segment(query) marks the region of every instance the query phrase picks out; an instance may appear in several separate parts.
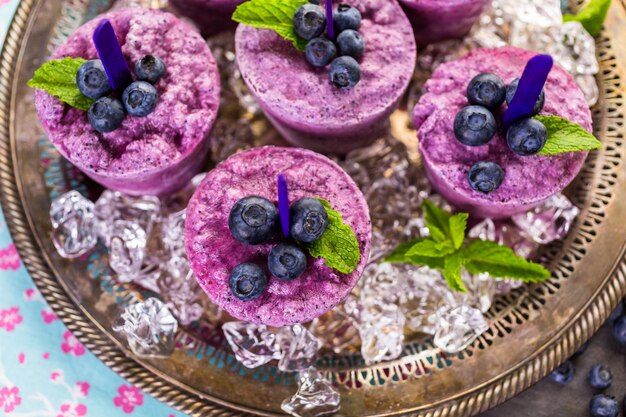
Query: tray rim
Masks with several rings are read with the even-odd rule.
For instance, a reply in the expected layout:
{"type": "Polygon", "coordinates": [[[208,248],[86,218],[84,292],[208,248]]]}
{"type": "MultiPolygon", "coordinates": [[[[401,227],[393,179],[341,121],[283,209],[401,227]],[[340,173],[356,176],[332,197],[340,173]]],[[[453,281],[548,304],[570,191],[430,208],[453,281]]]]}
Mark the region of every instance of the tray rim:
{"type": "MultiPolygon", "coordinates": [[[[40,245],[32,231],[30,220],[21,204],[23,194],[13,169],[16,156],[14,143],[15,135],[12,129],[16,99],[15,90],[17,66],[25,39],[44,0],[21,0],[8,31],[0,58],[0,71],[7,76],[0,78],[0,144],[0,199],[9,230],[23,262],[35,284],[62,321],[86,347],[115,372],[150,395],[181,411],[196,416],[231,416],[264,415],[273,416],[277,414],[254,410],[207,396],[211,402],[199,399],[189,390],[183,390],[180,383],[173,384],[169,377],[128,356],[123,348],[115,343],[91,321],[85,311],[72,299],[67,290],[55,276],[44,255],[39,251],[40,245]]],[[[456,417],[473,415],[494,407],[513,397],[537,382],[573,353],[596,332],[626,292],[626,242],[620,249],[621,254],[612,266],[610,272],[594,295],[580,311],[576,314],[537,351],[514,367],[484,383],[444,400],[435,403],[425,404],[403,412],[393,412],[388,415],[410,415],[427,417],[442,416],[456,417]]],[[[622,0],[613,7],[626,7],[626,0],[622,0]]]]}

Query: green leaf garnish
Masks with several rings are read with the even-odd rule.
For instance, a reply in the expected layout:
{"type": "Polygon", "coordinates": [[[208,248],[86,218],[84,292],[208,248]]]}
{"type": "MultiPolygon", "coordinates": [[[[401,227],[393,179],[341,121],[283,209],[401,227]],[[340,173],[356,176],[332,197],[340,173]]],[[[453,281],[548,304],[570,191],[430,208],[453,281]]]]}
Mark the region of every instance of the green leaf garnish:
{"type": "Polygon", "coordinates": [[[587,31],[594,37],[600,34],[604,22],[611,4],[611,0],[590,0],[576,15],[566,14],[563,17],[563,22],[576,21],[580,22],[587,31]]]}
{"type": "Polygon", "coordinates": [[[493,276],[503,278],[513,278],[529,283],[539,282],[550,278],[550,272],[541,266],[516,255],[509,247],[503,246],[491,241],[475,240],[468,244],[463,250],[464,264],[465,268],[472,274],[487,273],[493,276]]]}
{"type": "Polygon", "coordinates": [[[413,246],[407,250],[406,255],[410,257],[414,256],[425,257],[443,257],[452,253],[456,250],[455,249],[450,241],[437,242],[433,239],[425,238],[420,241],[415,242],[413,246]]]}
{"type": "Polygon", "coordinates": [[[534,118],[546,126],[547,132],[547,139],[543,149],[537,154],[542,155],[554,155],[569,152],[586,151],[603,148],[601,142],[581,126],[566,119],[556,116],[537,116],[534,118]]]}
{"type": "Polygon", "coordinates": [[[447,240],[450,236],[450,229],[449,220],[451,215],[428,200],[424,199],[422,206],[424,213],[425,220],[430,232],[430,234],[434,240],[441,242],[447,240]]]}
{"type": "Polygon", "coordinates": [[[28,81],[27,85],[32,88],[40,89],[59,99],[61,101],[73,107],[86,111],[89,109],[94,100],[91,99],[82,94],[76,83],[76,75],[80,66],[87,61],[81,58],[65,58],[58,60],[52,60],[43,64],[40,68],[36,70],[32,79],[28,81]]]}
{"type": "Polygon", "coordinates": [[[462,268],[464,264],[465,260],[461,252],[458,251],[445,258],[443,271],[443,275],[450,288],[458,292],[467,292],[463,284],[462,279],[462,268]]]}
{"type": "Polygon", "coordinates": [[[467,222],[469,215],[466,213],[459,213],[452,216],[449,220],[450,229],[451,237],[455,249],[459,249],[462,245],[465,239],[465,234],[467,226],[467,222]]]}
{"type": "Polygon", "coordinates": [[[328,226],[326,230],[319,239],[305,246],[308,250],[311,256],[317,258],[321,257],[325,259],[325,263],[327,266],[345,274],[351,273],[356,269],[361,257],[359,245],[356,235],[350,226],[344,223],[341,215],[338,211],[333,210],[329,202],[321,198],[317,198],[322,204],[326,210],[328,215],[328,226]]]}
{"type": "Polygon", "coordinates": [[[304,51],[306,47],[307,41],[299,37],[294,30],[293,17],[297,9],[303,5],[308,4],[308,0],[250,0],[239,5],[236,9],[232,17],[233,20],[239,23],[257,28],[274,30],[278,34],[285,39],[293,42],[294,46],[300,51],[304,51]]]}
{"type": "Polygon", "coordinates": [[[419,238],[412,241],[400,244],[388,255],[384,259],[385,262],[396,263],[406,263],[409,258],[410,262],[419,265],[424,265],[434,269],[443,269],[444,265],[444,257],[438,257],[408,256],[405,253],[417,242],[423,240],[423,238],[419,238]]]}
{"type": "Polygon", "coordinates": [[[550,272],[541,265],[531,262],[517,255],[509,248],[490,241],[474,240],[464,245],[468,217],[468,213],[459,213],[452,215],[438,207],[428,200],[424,200],[423,205],[425,220],[431,236],[427,238],[419,238],[400,245],[384,259],[385,262],[402,263],[408,263],[440,270],[449,286],[455,291],[466,292],[462,279],[462,269],[464,268],[471,274],[487,273],[493,277],[500,278],[511,278],[521,280],[525,282],[539,282],[550,278],[550,272]]]}

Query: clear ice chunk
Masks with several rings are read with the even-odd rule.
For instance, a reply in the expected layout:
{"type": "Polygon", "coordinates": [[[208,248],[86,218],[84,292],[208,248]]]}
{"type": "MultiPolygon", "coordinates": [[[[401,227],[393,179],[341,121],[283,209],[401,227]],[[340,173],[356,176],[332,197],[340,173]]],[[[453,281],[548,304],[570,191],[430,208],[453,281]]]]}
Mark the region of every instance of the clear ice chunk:
{"type": "Polygon", "coordinates": [[[280,328],[277,334],[277,340],[281,354],[278,365],[279,370],[286,372],[302,371],[315,363],[316,356],[323,344],[321,340],[314,335],[306,328],[298,323],[292,326],[280,328]]]}
{"type": "Polygon", "coordinates": [[[544,203],[526,212],[512,216],[512,220],[515,224],[520,229],[534,241],[540,244],[547,244],[556,240],[563,239],[569,231],[572,224],[578,215],[580,211],[571,201],[561,194],[557,194],[549,199],[544,203]]]}
{"type": "Polygon", "coordinates": [[[82,255],[94,248],[97,243],[96,223],[94,213],[94,203],[84,197],[79,193],[74,190],[64,194],[52,202],[49,213],[53,228],[52,235],[53,242],[58,252],[62,257],[69,258],[74,258],[82,255]]]}
{"type": "Polygon", "coordinates": [[[364,305],[361,317],[360,330],[360,334],[362,342],[361,353],[366,363],[371,364],[394,359],[401,355],[403,348],[404,334],[403,330],[405,322],[405,318],[397,305],[379,300],[373,300],[369,303],[364,305]]]}
{"type": "Polygon", "coordinates": [[[137,224],[144,230],[147,235],[151,233],[154,223],[160,220],[161,216],[161,208],[160,201],[157,197],[153,196],[132,197],[115,191],[105,190],[98,199],[95,204],[95,214],[99,222],[99,236],[106,245],[109,246],[111,237],[114,230],[114,225],[116,221],[123,220],[130,221],[137,224]]]}
{"type": "Polygon", "coordinates": [[[185,253],[184,244],[184,233],[186,214],[186,210],[180,210],[182,211],[175,212],[164,218],[161,227],[161,236],[164,246],[168,249],[171,254],[177,255],[181,255],[185,253]]]}
{"type": "Polygon", "coordinates": [[[167,304],[182,325],[188,325],[201,318],[204,310],[200,302],[200,296],[202,292],[185,257],[172,257],[167,263],[158,282],[160,292],[163,296],[167,304]]]}
{"type": "Polygon", "coordinates": [[[265,325],[260,325],[244,322],[229,322],[222,325],[223,332],[234,353],[237,360],[244,366],[248,368],[256,368],[269,362],[276,359],[280,359],[281,355],[276,337],[265,325]]]}
{"type": "Polygon", "coordinates": [[[113,329],[118,332],[124,334],[127,338],[129,346],[134,353],[141,357],[167,357],[173,352],[175,335],[178,325],[176,320],[167,307],[159,300],[155,298],[148,298],[145,301],[127,306],[124,311],[119,321],[114,325],[113,329]]]}
{"type": "Polygon", "coordinates": [[[322,340],[324,346],[338,354],[354,353],[360,344],[359,333],[356,322],[351,316],[346,313],[344,305],[338,307],[319,317],[313,320],[309,329],[315,336],[322,340]]]}
{"type": "Polygon", "coordinates": [[[130,282],[134,280],[141,270],[145,254],[147,240],[147,236],[145,230],[137,224],[130,221],[120,220],[115,221],[111,230],[109,250],[109,263],[112,269],[117,273],[119,281],[124,282],[130,282]]]}
{"type": "Polygon", "coordinates": [[[317,417],[337,413],[340,409],[340,394],[332,385],[330,381],[326,380],[314,367],[310,367],[299,373],[298,378],[298,390],[295,395],[283,401],[281,408],[284,412],[292,416],[299,417],[317,417]]]}
{"type": "Polygon", "coordinates": [[[496,291],[496,282],[490,275],[485,273],[473,275],[463,271],[463,282],[467,290],[467,303],[471,306],[478,309],[483,313],[486,313],[491,307],[496,291]]]}
{"type": "Polygon", "coordinates": [[[434,344],[445,352],[450,353],[458,352],[464,349],[476,339],[481,334],[487,330],[489,326],[480,310],[464,304],[452,308],[445,306],[439,309],[437,313],[437,320],[436,329],[434,337],[434,344]]]}

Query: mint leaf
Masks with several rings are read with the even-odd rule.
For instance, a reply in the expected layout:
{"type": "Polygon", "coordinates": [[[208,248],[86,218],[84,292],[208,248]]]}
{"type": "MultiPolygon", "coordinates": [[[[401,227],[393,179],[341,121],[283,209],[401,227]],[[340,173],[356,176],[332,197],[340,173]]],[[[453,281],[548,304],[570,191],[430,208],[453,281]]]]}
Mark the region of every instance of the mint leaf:
{"type": "Polygon", "coordinates": [[[422,207],[424,212],[424,217],[426,224],[433,239],[439,242],[442,242],[450,239],[450,229],[449,220],[451,215],[444,210],[440,208],[430,201],[425,198],[422,203],[422,207]]]}
{"type": "Polygon", "coordinates": [[[539,153],[539,155],[554,155],[568,152],[587,151],[602,148],[602,144],[593,135],[588,132],[581,126],[566,119],[555,116],[537,116],[534,118],[545,125],[547,129],[547,140],[544,147],[539,153]]]}
{"type": "Polygon", "coordinates": [[[576,21],[580,22],[587,31],[594,37],[600,34],[604,22],[611,4],[611,0],[591,0],[575,15],[567,14],[563,16],[563,22],[576,21]]]}
{"type": "Polygon", "coordinates": [[[518,279],[528,283],[544,281],[550,277],[550,272],[542,266],[528,261],[521,257],[516,255],[510,248],[503,246],[491,241],[475,240],[463,249],[463,255],[465,259],[464,267],[472,274],[487,273],[494,277],[518,279]]]}
{"type": "Polygon", "coordinates": [[[325,259],[325,263],[327,266],[345,274],[351,273],[356,269],[361,257],[359,245],[356,235],[349,225],[344,223],[340,213],[332,209],[330,203],[324,199],[318,198],[327,211],[329,223],[327,229],[319,239],[305,246],[308,250],[311,256],[317,258],[321,257],[325,259]]]}
{"type": "Polygon", "coordinates": [[[433,269],[443,269],[444,265],[444,257],[406,256],[407,251],[418,242],[424,240],[424,238],[419,238],[405,243],[401,244],[392,252],[383,259],[384,262],[397,263],[410,263],[419,266],[427,266],[433,269]]]}
{"type": "Polygon", "coordinates": [[[453,244],[455,249],[459,249],[462,245],[465,239],[465,234],[467,226],[467,222],[469,215],[468,213],[459,213],[452,216],[449,221],[450,232],[453,244]]]}
{"type": "Polygon", "coordinates": [[[450,254],[455,251],[455,249],[450,241],[438,242],[430,238],[426,238],[415,243],[406,253],[407,257],[417,256],[422,257],[442,257],[450,254]]]}
{"type": "Polygon", "coordinates": [[[389,254],[384,258],[385,263],[386,262],[398,263],[409,262],[408,258],[405,253],[413,246],[418,242],[424,240],[424,238],[418,238],[413,240],[399,245],[389,254]]]}
{"type": "Polygon", "coordinates": [[[28,81],[27,85],[32,88],[40,89],[59,99],[61,101],[73,107],[86,111],[89,109],[94,100],[91,99],[82,94],[76,83],[76,75],[80,66],[87,61],[81,58],[65,58],[60,60],[52,60],[43,64],[40,68],[36,70],[32,79],[28,81]]]}
{"type": "Polygon", "coordinates": [[[463,284],[462,279],[462,274],[461,270],[463,266],[464,262],[464,258],[462,252],[458,251],[445,258],[443,273],[443,275],[450,288],[456,291],[461,292],[467,292],[463,284]]]}
{"type": "Polygon", "coordinates": [[[250,0],[239,5],[236,9],[232,17],[233,20],[239,23],[257,28],[273,30],[286,40],[290,40],[299,51],[304,51],[306,47],[307,41],[299,37],[294,30],[293,17],[298,8],[308,3],[308,0],[250,0]]]}

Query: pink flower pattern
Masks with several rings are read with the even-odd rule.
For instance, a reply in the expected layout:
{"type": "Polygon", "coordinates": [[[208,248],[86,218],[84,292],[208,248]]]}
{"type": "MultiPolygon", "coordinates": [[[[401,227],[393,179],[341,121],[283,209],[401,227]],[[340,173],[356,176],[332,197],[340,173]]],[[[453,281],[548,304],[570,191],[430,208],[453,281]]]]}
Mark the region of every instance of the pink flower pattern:
{"type": "Polygon", "coordinates": [[[6,387],[2,387],[0,390],[0,409],[3,409],[5,413],[9,413],[13,411],[18,406],[21,404],[21,398],[19,395],[19,388],[14,386],[10,388],[6,387]]]}
{"type": "Polygon", "coordinates": [[[87,382],[78,382],[77,381],[76,386],[78,389],[79,395],[82,397],[87,397],[89,393],[90,388],[90,384],[87,382]]]}
{"type": "MultiPolygon", "coordinates": [[[[19,268],[21,263],[20,260],[19,255],[14,245],[12,243],[6,248],[0,250],[0,269],[5,270],[11,270],[15,271],[19,268]]],[[[1,5],[3,0],[0,0],[0,5],[1,5]]]]}
{"type": "Polygon", "coordinates": [[[8,332],[13,331],[17,325],[23,322],[23,317],[19,313],[19,307],[12,307],[8,309],[0,310],[0,328],[4,328],[8,332]]]}
{"type": "Polygon", "coordinates": [[[41,311],[41,315],[43,320],[46,324],[50,324],[59,318],[57,316],[54,312],[45,309],[41,311]]]}
{"type": "Polygon", "coordinates": [[[81,356],[85,354],[85,349],[81,342],[69,331],[65,331],[63,335],[64,340],[61,346],[62,351],[66,354],[71,354],[75,356],[81,356]]]}
{"type": "Polygon", "coordinates": [[[87,407],[83,404],[75,404],[65,403],[61,405],[59,415],[58,413],[57,417],[82,417],[86,415],[87,411],[87,407]]]}
{"type": "Polygon", "coordinates": [[[143,403],[143,395],[140,390],[135,387],[128,385],[121,385],[118,389],[119,396],[113,397],[113,402],[116,407],[120,407],[124,413],[129,414],[133,413],[136,406],[141,406],[143,403]]]}

